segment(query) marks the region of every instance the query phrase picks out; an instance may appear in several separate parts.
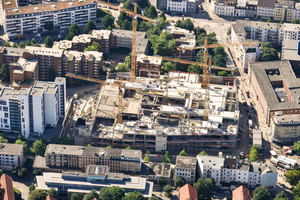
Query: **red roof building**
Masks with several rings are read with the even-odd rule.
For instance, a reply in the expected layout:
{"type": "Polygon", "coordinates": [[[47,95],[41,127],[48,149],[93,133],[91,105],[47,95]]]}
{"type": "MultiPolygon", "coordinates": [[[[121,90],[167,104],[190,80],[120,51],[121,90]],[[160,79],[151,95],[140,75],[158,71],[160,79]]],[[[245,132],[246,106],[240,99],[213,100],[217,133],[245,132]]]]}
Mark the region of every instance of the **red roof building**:
{"type": "Polygon", "coordinates": [[[15,200],[14,192],[13,187],[12,179],[9,175],[5,174],[3,174],[0,179],[1,187],[1,189],[5,189],[4,190],[3,200],[15,200]]]}
{"type": "Polygon", "coordinates": [[[58,200],[56,198],[50,195],[47,195],[45,200],[58,200]]]}
{"type": "Polygon", "coordinates": [[[250,194],[249,190],[242,185],[242,186],[239,187],[232,191],[232,200],[251,200],[250,194]]]}
{"type": "Polygon", "coordinates": [[[189,184],[187,184],[185,185],[179,189],[179,200],[197,200],[197,194],[196,189],[189,184]]]}

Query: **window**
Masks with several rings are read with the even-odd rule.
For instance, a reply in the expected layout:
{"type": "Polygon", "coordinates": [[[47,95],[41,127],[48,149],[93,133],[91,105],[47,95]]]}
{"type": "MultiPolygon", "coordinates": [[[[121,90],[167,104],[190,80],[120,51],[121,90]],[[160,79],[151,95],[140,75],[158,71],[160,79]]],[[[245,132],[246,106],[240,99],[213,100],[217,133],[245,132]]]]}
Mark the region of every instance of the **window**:
{"type": "Polygon", "coordinates": [[[8,118],[8,113],[4,113],[4,117],[7,118],[8,118]]]}
{"type": "Polygon", "coordinates": [[[7,124],[8,123],[7,119],[4,119],[4,124],[7,124]]]}

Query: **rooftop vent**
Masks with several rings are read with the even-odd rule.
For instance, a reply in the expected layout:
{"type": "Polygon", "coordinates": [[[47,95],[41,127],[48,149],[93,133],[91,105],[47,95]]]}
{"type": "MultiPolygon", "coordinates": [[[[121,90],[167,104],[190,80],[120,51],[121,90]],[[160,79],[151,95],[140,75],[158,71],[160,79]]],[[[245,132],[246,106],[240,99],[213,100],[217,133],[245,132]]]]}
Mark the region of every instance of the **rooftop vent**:
{"type": "Polygon", "coordinates": [[[51,8],[54,8],[52,9],[56,8],[56,5],[52,5],[51,8]]]}
{"type": "Polygon", "coordinates": [[[37,7],[35,7],[34,10],[37,11],[40,9],[37,7]]]}
{"type": "Polygon", "coordinates": [[[74,4],[73,3],[69,3],[69,6],[73,6],[74,4]]]}
{"type": "Polygon", "coordinates": [[[19,9],[13,9],[14,12],[19,12],[19,9]]]}
{"type": "Polygon", "coordinates": [[[6,2],[5,5],[11,5],[11,2],[6,2]]]}

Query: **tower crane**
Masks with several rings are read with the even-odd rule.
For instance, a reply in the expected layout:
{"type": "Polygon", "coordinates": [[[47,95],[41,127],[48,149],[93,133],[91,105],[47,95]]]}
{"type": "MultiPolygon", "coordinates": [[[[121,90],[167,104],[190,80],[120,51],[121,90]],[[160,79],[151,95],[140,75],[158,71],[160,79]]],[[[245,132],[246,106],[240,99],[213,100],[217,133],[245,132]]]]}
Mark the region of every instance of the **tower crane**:
{"type": "Polygon", "coordinates": [[[151,19],[139,14],[137,14],[137,7],[135,3],[134,6],[134,10],[133,12],[124,8],[121,8],[112,4],[99,0],[98,1],[98,3],[105,5],[113,9],[118,10],[119,10],[125,13],[129,16],[133,18],[132,21],[132,44],[131,63],[131,81],[134,81],[136,72],[135,73],[136,65],[136,56],[137,58],[136,52],[137,26],[137,18],[139,18],[152,22],[156,24],[160,24],[161,23],[157,20],[151,19]]]}

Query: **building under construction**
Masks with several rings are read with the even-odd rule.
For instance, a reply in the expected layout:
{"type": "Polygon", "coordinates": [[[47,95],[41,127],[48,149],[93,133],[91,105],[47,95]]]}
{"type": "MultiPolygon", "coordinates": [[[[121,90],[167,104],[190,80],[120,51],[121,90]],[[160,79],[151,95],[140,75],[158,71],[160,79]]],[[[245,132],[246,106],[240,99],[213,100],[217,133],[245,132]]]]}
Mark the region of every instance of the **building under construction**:
{"type": "Polygon", "coordinates": [[[84,119],[85,123],[77,123],[77,131],[74,136],[76,145],[108,146],[123,148],[129,146],[135,149],[148,150],[152,152],[163,152],[168,151],[176,153],[184,149],[188,152],[209,151],[235,151],[237,140],[238,125],[240,116],[236,92],[237,90],[234,78],[222,77],[211,77],[211,81],[209,93],[209,105],[208,120],[204,121],[204,111],[205,95],[206,89],[201,88],[202,77],[197,74],[182,72],[170,72],[167,78],[162,76],[160,79],[149,78],[137,79],[133,82],[128,81],[124,81],[121,87],[117,85],[113,84],[114,80],[107,80],[97,96],[97,100],[90,104],[92,114],[87,115],[84,119]],[[120,102],[120,94],[122,94],[122,123],[117,123],[118,109],[118,102],[120,102]]]}

